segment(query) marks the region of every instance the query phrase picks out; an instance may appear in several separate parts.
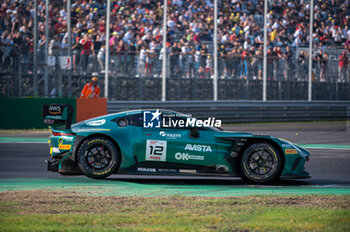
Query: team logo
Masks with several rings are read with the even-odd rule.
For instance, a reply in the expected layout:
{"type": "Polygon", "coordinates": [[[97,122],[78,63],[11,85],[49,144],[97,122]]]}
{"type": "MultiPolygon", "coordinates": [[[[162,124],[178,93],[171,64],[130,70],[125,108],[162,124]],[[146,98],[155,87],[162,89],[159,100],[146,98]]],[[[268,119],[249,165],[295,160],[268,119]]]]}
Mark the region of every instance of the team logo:
{"type": "Polygon", "coordinates": [[[144,116],[143,127],[146,128],[160,128],[161,126],[161,121],[160,116],[161,114],[158,109],[155,111],[144,111],[144,116]]]}
{"type": "Polygon", "coordinates": [[[185,160],[183,161],[192,160],[204,160],[204,156],[192,155],[187,154],[189,153],[183,153],[177,152],[175,155],[175,159],[178,160],[185,160]]]}
{"type": "Polygon", "coordinates": [[[53,114],[54,115],[60,114],[62,113],[61,106],[50,105],[48,110],[51,115],[53,114]]]}
{"type": "Polygon", "coordinates": [[[189,144],[187,144],[185,148],[185,150],[196,151],[203,152],[201,151],[206,152],[212,152],[211,146],[205,145],[189,144]]]}
{"type": "Polygon", "coordinates": [[[295,149],[285,149],[285,154],[298,154],[297,150],[295,149]]]}
{"type": "Polygon", "coordinates": [[[50,125],[54,123],[55,121],[51,119],[45,119],[44,122],[46,124],[50,124],[50,125]]]}
{"type": "Polygon", "coordinates": [[[161,136],[167,139],[176,139],[181,138],[181,134],[167,133],[163,131],[160,131],[159,135],[160,133],[160,137],[161,136]]]}
{"type": "Polygon", "coordinates": [[[104,119],[100,120],[97,120],[88,122],[87,125],[92,126],[100,126],[104,124],[105,124],[106,120],[104,119]]]}
{"type": "Polygon", "coordinates": [[[71,149],[71,145],[67,144],[59,144],[59,149],[62,150],[70,150],[71,149]]]}
{"type": "Polygon", "coordinates": [[[160,136],[165,137],[166,136],[166,132],[162,131],[160,131],[160,136]]]}
{"type": "Polygon", "coordinates": [[[220,127],[221,125],[221,120],[220,120],[213,118],[209,118],[205,120],[198,119],[189,117],[186,117],[186,115],[181,115],[177,116],[176,114],[162,113],[161,113],[158,108],[157,110],[147,110],[143,112],[144,121],[143,122],[143,127],[146,128],[185,128],[192,127],[190,128],[197,127],[220,127]]]}

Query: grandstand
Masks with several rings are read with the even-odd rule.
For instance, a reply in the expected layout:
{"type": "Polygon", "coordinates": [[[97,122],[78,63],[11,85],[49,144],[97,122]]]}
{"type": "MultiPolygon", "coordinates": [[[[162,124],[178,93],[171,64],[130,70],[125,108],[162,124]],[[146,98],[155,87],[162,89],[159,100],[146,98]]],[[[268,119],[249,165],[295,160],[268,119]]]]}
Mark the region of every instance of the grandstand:
{"type": "MultiPolygon", "coordinates": [[[[51,95],[57,97],[59,93],[54,88],[64,88],[63,95],[69,95],[66,89],[68,71],[73,75],[72,95],[77,97],[83,85],[93,72],[97,72],[102,80],[105,72],[106,40],[106,0],[71,0],[71,34],[72,54],[68,54],[67,11],[66,1],[49,0],[49,38],[45,38],[45,1],[38,0],[38,31],[34,32],[34,3],[28,0],[19,1],[2,0],[0,13],[0,69],[1,75],[0,96],[33,96],[33,75],[34,33],[38,35],[37,48],[38,59],[39,95],[43,95],[43,81],[45,69],[45,43],[48,39],[48,52],[50,56],[56,57],[72,55],[72,71],[62,69],[57,65],[49,67],[50,89],[51,95]],[[61,76],[63,84],[57,83],[57,75],[61,76]]],[[[139,99],[158,100],[162,61],[163,7],[161,1],[145,0],[128,0],[124,1],[111,1],[110,23],[110,63],[108,72],[111,76],[110,89],[112,99],[133,100],[139,99]]],[[[180,100],[185,99],[211,99],[212,93],[202,93],[201,89],[211,89],[211,79],[213,75],[213,37],[214,25],[213,1],[205,0],[188,1],[176,0],[169,0],[167,12],[167,58],[169,90],[168,99],[180,100]]],[[[263,32],[263,1],[253,0],[218,0],[218,58],[219,96],[223,99],[261,99],[260,89],[262,76],[263,32]]],[[[268,34],[267,43],[268,47],[267,74],[270,99],[304,99],[307,88],[309,27],[310,1],[276,0],[269,3],[267,30],[268,34]]],[[[344,52],[350,56],[350,0],[319,1],[314,1],[313,66],[313,78],[315,88],[314,99],[349,99],[349,62],[342,63],[341,57],[344,52]]]]}

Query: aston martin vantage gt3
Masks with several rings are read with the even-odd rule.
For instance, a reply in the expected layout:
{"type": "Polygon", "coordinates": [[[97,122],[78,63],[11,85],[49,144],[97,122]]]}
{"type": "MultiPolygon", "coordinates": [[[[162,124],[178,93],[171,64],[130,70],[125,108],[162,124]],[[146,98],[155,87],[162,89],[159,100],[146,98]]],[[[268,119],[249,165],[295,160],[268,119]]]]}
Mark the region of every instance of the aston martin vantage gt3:
{"type": "Polygon", "coordinates": [[[169,110],[150,109],[146,110],[134,110],[105,115],[80,122],[70,125],[72,109],[66,105],[46,105],[43,114],[45,123],[50,124],[51,135],[49,141],[51,160],[47,162],[49,171],[55,171],[65,175],[74,174],[84,174],[89,177],[99,179],[105,178],[113,174],[181,175],[192,175],[240,177],[256,183],[265,183],[275,181],[281,178],[309,178],[309,173],[304,170],[304,163],[309,160],[310,153],[299,146],[283,139],[270,136],[243,132],[223,131],[216,126],[221,124],[219,120],[213,119],[200,120],[185,114],[169,110]],[[62,128],[54,127],[58,122],[66,125],[62,128]]]}

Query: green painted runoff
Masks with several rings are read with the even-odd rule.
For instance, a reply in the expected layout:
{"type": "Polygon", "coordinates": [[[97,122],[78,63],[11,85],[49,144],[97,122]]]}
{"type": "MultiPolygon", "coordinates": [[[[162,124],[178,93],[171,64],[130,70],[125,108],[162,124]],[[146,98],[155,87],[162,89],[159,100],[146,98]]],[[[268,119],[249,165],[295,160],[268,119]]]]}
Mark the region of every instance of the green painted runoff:
{"type": "Polygon", "coordinates": [[[7,179],[0,179],[0,191],[39,190],[37,189],[48,190],[57,190],[78,191],[87,195],[104,196],[132,196],[145,197],[168,196],[190,196],[213,197],[243,196],[254,195],[350,195],[350,186],[294,186],[275,186],[243,185],[238,185],[233,182],[225,184],[195,184],[173,183],[169,183],[165,180],[159,183],[139,183],[131,181],[111,180],[97,180],[85,178],[41,178],[35,179],[13,178],[7,179]]]}

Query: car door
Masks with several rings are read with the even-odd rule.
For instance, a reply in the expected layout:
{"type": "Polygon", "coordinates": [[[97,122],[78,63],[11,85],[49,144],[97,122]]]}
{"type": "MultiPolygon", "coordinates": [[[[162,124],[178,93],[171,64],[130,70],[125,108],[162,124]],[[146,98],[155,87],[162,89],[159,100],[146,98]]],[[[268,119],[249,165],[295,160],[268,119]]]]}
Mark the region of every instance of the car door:
{"type": "MultiPolygon", "coordinates": [[[[191,132],[193,129],[182,127],[166,127],[162,126],[153,128],[137,127],[135,130],[135,144],[138,155],[138,162],[152,162],[156,166],[165,166],[168,164],[182,164],[178,167],[185,166],[208,166],[216,164],[216,150],[215,137],[213,131],[199,130],[198,136],[193,136],[191,132]]],[[[172,119],[176,121],[176,118],[172,119]]]]}
{"type": "Polygon", "coordinates": [[[167,150],[168,162],[183,164],[183,166],[211,166],[216,164],[216,148],[215,139],[212,133],[202,130],[197,131],[198,136],[193,136],[190,128],[185,128],[181,129],[174,129],[169,131],[169,129],[164,131],[163,136],[167,138],[168,144],[167,150]],[[182,137],[179,139],[174,139],[173,135],[182,137]]]}

